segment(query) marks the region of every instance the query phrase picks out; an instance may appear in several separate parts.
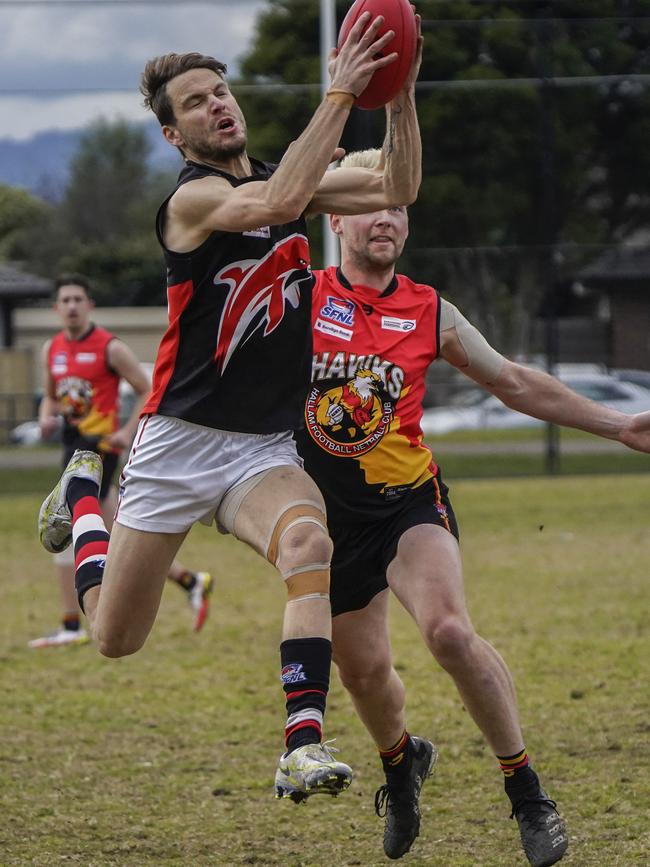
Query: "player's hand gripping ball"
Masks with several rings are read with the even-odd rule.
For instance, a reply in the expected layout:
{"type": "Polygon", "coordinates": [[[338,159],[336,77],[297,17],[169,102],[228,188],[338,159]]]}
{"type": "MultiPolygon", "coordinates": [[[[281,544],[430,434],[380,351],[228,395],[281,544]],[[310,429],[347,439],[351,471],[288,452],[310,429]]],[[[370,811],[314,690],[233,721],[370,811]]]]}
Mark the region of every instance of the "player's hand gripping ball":
{"type": "Polygon", "coordinates": [[[396,96],[403,86],[410,72],[416,53],[418,36],[415,16],[409,0],[355,0],[342,23],[338,39],[338,48],[341,48],[354,24],[362,13],[371,12],[371,21],[380,15],[384,17],[384,21],[377,35],[378,39],[389,30],[393,30],[395,35],[384,50],[387,54],[397,52],[399,58],[387,66],[374,72],[367,86],[354,102],[357,107],[365,109],[374,109],[383,106],[396,96]]]}

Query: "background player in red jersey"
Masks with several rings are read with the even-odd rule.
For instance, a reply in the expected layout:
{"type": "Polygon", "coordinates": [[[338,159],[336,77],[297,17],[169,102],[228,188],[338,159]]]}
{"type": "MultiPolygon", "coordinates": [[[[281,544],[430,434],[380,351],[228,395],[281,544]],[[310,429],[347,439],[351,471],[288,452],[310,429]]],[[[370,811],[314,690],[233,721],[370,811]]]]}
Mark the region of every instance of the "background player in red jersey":
{"type": "Polygon", "coordinates": [[[375,71],[396,60],[388,47],[393,31],[377,37],[383,19],[363,14],[331,61],[331,86],[302,135],[290,145],[277,167],[248,156],[246,120],[224,77],[225,67],[217,59],[197,54],[168,54],[148,62],[140,85],[147,104],[156,114],[167,142],[181,151],[186,163],[173,190],[158,211],[156,228],[167,266],[169,325],[160,345],[150,394],[123,477],[120,502],[110,541],[98,514],[97,491],[101,470],[93,454],[78,452],[40,511],[40,537],[47,550],[64,549],[73,539],[76,553],[76,586],[101,652],[111,657],[133,653],[141,647],[153,625],[167,568],[192,524],[199,520],[233,534],[277,567],[287,591],[280,652],[282,685],[286,702],[285,747],[275,776],[275,795],[298,801],[317,793],[335,795],[349,785],[352,773],[321,741],[331,662],[331,612],[329,598],[330,541],[320,491],[302,468],[291,432],[299,425],[310,378],[312,283],[304,213],[332,210],[355,213],[415,200],[421,179],[421,149],[414,94],[422,41],[407,83],[387,108],[388,124],[380,168],[327,171],[353,104],[375,71]]]}
{"type": "MultiPolygon", "coordinates": [[[[103,475],[100,496],[104,520],[110,527],[117,502],[116,489],[113,480],[121,451],[131,446],[142,402],[150,386],[149,379],[131,349],[123,342],[91,322],[93,304],[90,283],[82,274],[63,275],[56,280],[54,309],[63,326],[63,330],[44,344],[42,352],[43,396],[39,408],[39,422],[43,438],[47,439],[62,427],[63,463],[64,468],[77,448],[97,451],[103,459],[103,475]],[[129,383],[138,397],[131,414],[122,427],[119,426],[119,383],[122,378],[129,383]]],[[[31,648],[55,647],[88,643],[89,637],[80,624],[80,614],[74,582],[74,557],[69,549],[54,556],[62,609],[61,625],[56,631],[28,642],[31,648]]],[[[178,562],[173,562],[168,578],[185,590],[193,612],[195,631],[201,628],[207,616],[213,580],[208,572],[191,572],[178,562]]]]}
{"type": "MultiPolygon", "coordinates": [[[[453,305],[438,296],[435,290],[394,272],[408,234],[408,214],[403,206],[359,216],[331,216],[331,224],[341,242],[342,266],[318,273],[313,298],[313,346],[312,385],[305,411],[306,428],[296,434],[300,453],[324,496],[333,546],[332,570],[333,656],[358,713],[379,748],[387,780],[376,795],[376,810],[387,810],[383,844],[388,857],[399,858],[408,851],[420,828],[418,800],[422,783],[431,771],[436,755],[433,744],[405,732],[404,687],[392,663],[387,618],[389,588],[415,620],[433,657],[452,676],[466,707],[499,760],[526,854],[533,865],[550,865],[561,859],[567,848],[566,828],[529,764],[519,720],[512,677],[498,652],[475,632],[466,608],[455,518],[439,471],[420,431],[425,371],[437,357],[444,359],[515,410],[617,440],[637,450],[650,451],[650,412],[629,416],[582,398],[548,375],[511,362],[495,351],[453,305]]],[[[373,166],[379,155],[376,150],[349,155],[341,165],[373,166]]]]}

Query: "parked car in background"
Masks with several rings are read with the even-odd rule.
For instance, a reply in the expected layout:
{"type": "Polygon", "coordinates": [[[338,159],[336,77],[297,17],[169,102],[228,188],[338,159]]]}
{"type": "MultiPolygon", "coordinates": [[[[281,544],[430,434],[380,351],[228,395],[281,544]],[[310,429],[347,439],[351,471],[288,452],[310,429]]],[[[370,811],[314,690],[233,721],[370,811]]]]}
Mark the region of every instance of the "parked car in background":
{"type": "Polygon", "coordinates": [[[650,389],[650,371],[634,369],[612,369],[610,372],[615,378],[625,382],[629,382],[650,389]]]}
{"type": "MultiPolygon", "coordinates": [[[[9,433],[9,443],[22,446],[31,446],[41,444],[42,440],[39,424],[37,420],[28,420],[14,427],[9,433]]],[[[47,442],[60,442],[60,428],[54,434],[47,442]]]]}
{"type": "MultiPolygon", "coordinates": [[[[530,428],[544,426],[544,422],[508,408],[497,398],[478,388],[466,392],[462,404],[430,408],[423,412],[422,429],[425,435],[439,435],[459,430],[484,430],[530,428]]],[[[617,410],[630,414],[650,410],[650,389],[618,378],[610,374],[594,373],[563,373],[557,377],[569,387],[583,396],[617,410]]]]}

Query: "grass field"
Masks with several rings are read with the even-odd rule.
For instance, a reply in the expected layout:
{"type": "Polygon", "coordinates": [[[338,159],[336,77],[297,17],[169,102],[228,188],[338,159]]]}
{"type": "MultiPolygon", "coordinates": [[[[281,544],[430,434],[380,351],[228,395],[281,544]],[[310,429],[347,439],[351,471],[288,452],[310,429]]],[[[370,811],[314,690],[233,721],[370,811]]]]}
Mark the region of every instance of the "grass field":
{"type": "MultiPolygon", "coordinates": [[[[33,526],[41,496],[0,497],[5,569],[0,589],[0,666],[4,691],[0,769],[0,865],[160,866],[279,865],[286,867],[371,867],[389,863],[382,854],[382,822],[373,815],[373,796],[382,779],[373,748],[334,676],[326,728],[357,772],[352,788],[337,800],[313,799],[305,807],[272,800],[272,783],[284,719],[277,650],[284,591],[271,569],[241,545],[204,528],[194,529],[182,552],[185,563],[211,569],[218,576],[213,613],[202,634],[194,636],[181,592],[167,587],[157,626],[142,652],[124,660],[104,660],[90,647],[28,652],[26,640],[55,625],[58,611],[50,558],[37,545],[33,526]]],[[[644,475],[455,482],[450,493],[460,520],[469,604],[478,629],[507,658],[517,682],[529,753],[568,822],[572,849],[563,863],[581,867],[633,867],[650,864],[650,703],[647,684],[650,641],[648,594],[650,476],[644,475]]],[[[434,739],[440,748],[440,764],[422,796],[423,832],[403,864],[415,867],[513,867],[525,864],[495,761],[463,709],[450,681],[429,658],[408,618],[395,606],[392,611],[395,656],[409,695],[409,728],[434,739]]]]}

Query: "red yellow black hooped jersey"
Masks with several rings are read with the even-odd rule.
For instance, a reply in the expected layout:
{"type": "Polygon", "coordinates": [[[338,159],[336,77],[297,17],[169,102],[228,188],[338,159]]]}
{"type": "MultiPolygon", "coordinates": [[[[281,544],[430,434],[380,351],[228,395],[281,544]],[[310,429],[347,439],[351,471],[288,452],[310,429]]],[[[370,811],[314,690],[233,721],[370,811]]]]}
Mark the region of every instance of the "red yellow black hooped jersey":
{"type": "MultiPolygon", "coordinates": [[[[156,413],[219,429],[262,434],[293,430],[302,423],[302,412],[309,383],[311,348],[310,312],[313,280],[304,218],[280,226],[263,226],[248,232],[214,232],[194,251],[181,255],[166,248],[163,241],[163,221],[170,194],[158,212],[156,229],[166,259],[169,325],[161,341],[153,375],[152,389],[142,413],[156,413]]],[[[180,175],[176,186],[211,175],[224,178],[233,186],[269,179],[276,167],[252,159],[253,175],[240,179],[213,168],[189,162],[180,175]]]]}
{"type": "Polygon", "coordinates": [[[305,467],[324,493],[330,519],[340,523],[388,515],[397,508],[404,493],[431,479],[437,470],[420,428],[426,369],[439,353],[439,296],[432,287],[415,283],[403,275],[397,275],[382,293],[361,285],[352,286],[338,268],[315,273],[312,313],[313,340],[312,383],[305,407],[305,428],[295,435],[305,467]]]}
{"type": "MultiPolygon", "coordinates": [[[[118,428],[118,389],[120,377],[110,367],[107,360],[107,347],[115,336],[104,329],[93,325],[80,339],[70,340],[63,331],[55,335],[50,344],[48,355],[48,366],[55,388],[55,395],[64,419],[63,442],[68,445],[78,442],[80,438],[88,438],[92,440],[109,435],[118,428]]],[[[98,446],[102,452],[116,451],[99,439],[98,446]]]]}

